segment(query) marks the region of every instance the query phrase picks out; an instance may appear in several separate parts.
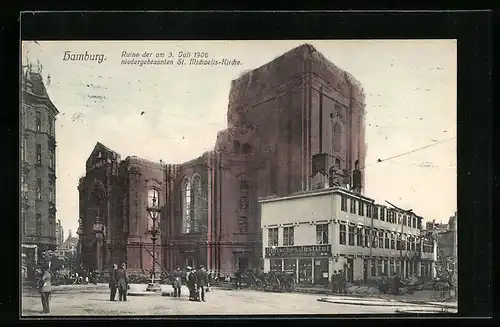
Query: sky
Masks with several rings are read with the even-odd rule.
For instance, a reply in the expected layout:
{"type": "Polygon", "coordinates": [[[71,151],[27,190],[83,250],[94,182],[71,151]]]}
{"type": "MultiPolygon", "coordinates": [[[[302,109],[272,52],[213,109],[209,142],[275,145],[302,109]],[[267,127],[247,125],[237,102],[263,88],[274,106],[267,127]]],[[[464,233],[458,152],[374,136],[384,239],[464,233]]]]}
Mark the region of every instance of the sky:
{"type": "Polygon", "coordinates": [[[98,141],[120,154],[123,158],[134,155],[150,160],[172,164],[185,162],[213,149],[218,131],[226,128],[229,90],[231,81],[246,71],[257,68],[299,45],[309,43],[340,68],[347,71],[360,81],[366,93],[366,141],[368,145],[365,173],[365,195],[384,205],[386,200],[400,207],[413,210],[427,221],[447,222],[457,209],[456,136],[457,57],[455,40],[309,40],[263,41],[115,41],[64,41],[22,42],[23,64],[30,62],[35,67],[40,63],[48,94],[60,113],[56,122],[57,219],[61,220],[66,238],[70,229],[74,235],[78,225],[78,179],[85,174],[85,162],[98,141]],[[179,52],[207,52],[209,58],[220,59],[224,58],[240,60],[241,66],[142,66],[121,64],[123,52],[151,52],[153,60],[157,52],[173,53],[176,58],[179,52]],[[105,61],[63,61],[65,51],[76,53],[103,54],[105,61]],[[426,146],[423,150],[407,153],[426,146]]]}

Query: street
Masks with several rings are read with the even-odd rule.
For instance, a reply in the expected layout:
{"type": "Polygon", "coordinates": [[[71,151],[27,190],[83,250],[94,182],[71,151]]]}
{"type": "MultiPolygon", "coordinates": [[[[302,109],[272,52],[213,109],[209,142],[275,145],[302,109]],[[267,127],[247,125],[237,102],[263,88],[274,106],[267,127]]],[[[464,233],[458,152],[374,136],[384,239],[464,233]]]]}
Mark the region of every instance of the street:
{"type": "MultiPolygon", "coordinates": [[[[54,288],[50,304],[51,314],[41,314],[41,306],[40,295],[33,291],[23,292],[22,303],[22,317],[45,316],[65,316],[80,315],[85,316],[116,315],[250,315],[265,314],[269,315],[308,314],[356,314],[369,313],[392,314],[398,310],[428,310],[420,306],[403,303],[393,303],[389,305],[378,305],[373,302],[369,305],[363,304],[358,305],[351,300],[345,300],[348,304],[342,303],[342,299],[330,302],[318,302],[321,296],[309,294],[279,293],[273,293],[245,290],[230,290],[214,289],[206,294],[207,302],[189,302],[187,296],[187,289],[183,287],[183,297],[179,299],[167,296],[154,295],[144,296],[129,296],[127,302],[109,302],[109,291],[106,284],[84,285],[58,286],[54,288]]],[[[131,292],[144,288],[146,285],[132,285],[131,292]]],[[[172,288],[168,285],[162,285],[162,292],[171,292],[172,288]]]]}

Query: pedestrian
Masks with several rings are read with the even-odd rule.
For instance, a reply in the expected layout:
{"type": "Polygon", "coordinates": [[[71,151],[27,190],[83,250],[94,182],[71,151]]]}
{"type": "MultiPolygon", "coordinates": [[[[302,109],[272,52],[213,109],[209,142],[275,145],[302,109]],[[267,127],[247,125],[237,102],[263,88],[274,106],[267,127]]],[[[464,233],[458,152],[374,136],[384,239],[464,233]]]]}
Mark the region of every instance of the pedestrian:
{"type": "Polygon", "coordinates": [[[50,305],[49,305],[51,294],[51,275],[49,265],[45,265],[43,269],[43,272],[37,284],[38,284],[39,291],[41,295],[41,298],[43,313],[50,313],[50,305]]]}
{"type": "Polygon", "coordinates": [[[235,282],[236,289],[242,288],[241,285],[241,273],[239,269],[237,269],[235,273],[235,277],[236,283],[235,282]]]}
{"type": "Polygon", "coordinates": [[[345,294],[346,292],[345,277],[344,270],[339,270],[337,278],[338,284],[338,292],[342,294],[345,294]]]}
{"type": "Polygon", "coordinates": [[[397,273],[394,273],[393,280],[393,293],[394,295],[398,295],[399,294],[400,282],[401,282],[400,278],[397,273]]]}
{"type": "Polygon", "coordinates": [[[115,301],[117,289],[118,287],[118,278],[117,274],[118,270],[118,266],[115,262],[115,264],[113,264],[113,268],[111,271],[109,284],[110,292],[110,301],[115,301]]]}
{"type": "Polygon", "coordinates": [[[119,301],[127,301],[128,280],[128,278],[126,270],[126,264],[122,262],[120,269],[117,270],[117,277],[118,283],[117,283],[119,295],[119,301]]]}
{"type": "Polygon", "coordinates": [[[196,271],[195,269],[191,269],[188,276],[188,286],[190,294],[190,296],[189,300],[192,301],[196,301],[197,299],[197,288],[196,281],[197,277],[196,276],[196,271]]]}
{"type": "Polygon", "coordinates": [[[206,287],[209,287],[209,282],[207,273],[204,266],[200,265],[199,269],[196,273],[196,275],[197,295],[200,295],[199,299],[200,303],[201,301],[205,302],[205,295],[206,287]]]}
{"type": "Polygon", "coordinates": [[[173,283],[174,293],[174,297],[179,297],[181,296],[182,276],[182,272],[179,265],[176,269],[173,273],[173,283]]]}
{"type": "Polygon", "coordinates": [[[338,278],[336,269],[331,276],[331,283],[332,293],[337,293],[338,291],[338,282],[337,278],[338,278]]]}

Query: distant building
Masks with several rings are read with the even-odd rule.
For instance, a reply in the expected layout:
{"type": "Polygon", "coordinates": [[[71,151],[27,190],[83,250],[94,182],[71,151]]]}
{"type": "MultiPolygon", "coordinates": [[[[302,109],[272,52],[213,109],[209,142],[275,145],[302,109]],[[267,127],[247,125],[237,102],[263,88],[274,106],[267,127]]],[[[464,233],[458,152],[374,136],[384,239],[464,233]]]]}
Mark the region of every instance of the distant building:
{"type": "Polygon", "coordinates": [[[56,139],[55,120],[59,112],[50,99],[43,82],[41,67],[35,72],[30,65],[22,68],[20,82],[21,109],[20,116],[20,154],[21,170],[20,174],[21,194],[21,241],[25,260],[32,262],[37,261],[37,257],[45,250],[55,250],[57,244],[56,225],[56,169],[55,165],[56,159],[56,139]]]}
{"type": "Polygon", "coordinates": [[[58,246],[55,252],[58,257],[71,257],[76,255],[78,247],[78,237],[72,237],[70,232],[68,237],[62,244],[58,246]]]}
{"type": "Polygon", "coordinates": [[[60,220],[58,220],[56,227],[56,234],[57,242],[57,246],[59,246],[63,243],[64,239],[64,230],[60,220]]]}
{"type": "Polygon", "coordinates": [[[349,281],[373,279],[383,275],[391,276],[395,273],[407,278],[411,275],[431,277],[435,258],[433,241],[421,235],[423,217],[375,204],[374,200],[343,188],[334,187],[296,193],[285,197],[271,197],[261,199],[261,219],[263,238],[263,249],[264,271],[279,271],[286,270],[295,272],[298,283],[327,284],[330,277],[335,270],[344,270],[349,281]]]}
{"type": "Polygon", "coordinates": [[[458,272],[457,238],[457,211],[455,214],[449,218],[448,224],[433,225],[434,229],[428,229],[427,233],[435,239],[437,243],[437,269],[436,274],[440,275],[446,271],[451,271],[455,276],[458,272]]]}

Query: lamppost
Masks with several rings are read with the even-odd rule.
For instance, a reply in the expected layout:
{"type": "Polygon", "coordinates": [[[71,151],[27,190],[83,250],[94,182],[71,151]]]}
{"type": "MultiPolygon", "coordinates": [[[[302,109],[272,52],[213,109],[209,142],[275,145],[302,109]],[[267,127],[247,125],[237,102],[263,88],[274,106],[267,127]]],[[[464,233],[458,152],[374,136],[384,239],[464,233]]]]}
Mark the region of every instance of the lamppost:
{"type": "Polygon", "coordinates": [[[156,221],[161,210],[157,204],[156,193],[157,192],[153,192],[152,205],[147,207],[146,211],[147,211],[149,215],[152,220],[152,225],[150,230],[152,243],[153,243],[153,251],[152,255],[153,259],[153,263],[152,267],[153,269],[152,274],[152,278],[151,283],[148,284],[146,291],[155,292],[162,291],[158,283],[155,283],[156,271],[155,267],[156,265],[156,245],[157,235],[159,234],[159,230],[157,228],[156,221]]]}

